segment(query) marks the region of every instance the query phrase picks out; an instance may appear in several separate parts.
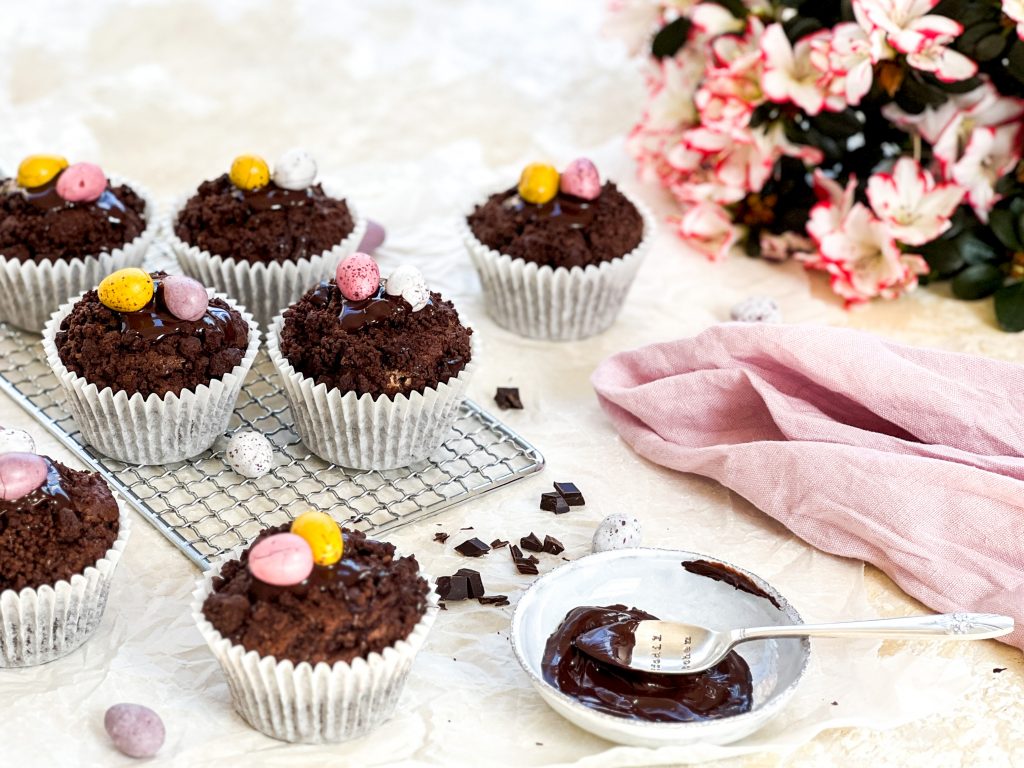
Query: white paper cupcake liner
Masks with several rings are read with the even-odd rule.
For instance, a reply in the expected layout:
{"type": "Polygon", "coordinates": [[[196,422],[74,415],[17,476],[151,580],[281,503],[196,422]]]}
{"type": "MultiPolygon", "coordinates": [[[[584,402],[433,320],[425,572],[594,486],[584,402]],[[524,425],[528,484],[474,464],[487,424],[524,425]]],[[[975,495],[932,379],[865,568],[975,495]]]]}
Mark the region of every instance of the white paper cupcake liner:
{"type": "Polygon", "coordinates": [[[457,416],[478,360],[480,345],[475,333],[471,338],[471,359],[459,374],[436,387],[405,395],[373,397],[329,388],[295,370],[280,351],[279,340],[284,318],[280,315],[272,322],[267,339],[268,354],[280,374],[298,434],[310,452],[332,463],[348,468],[384,470],[407,466],[428,458],[446,439],[457,416]]]}
{"type": "MultiPolygon", "coordinates": [[[[340,662],[334,664],[282,661],[250,651],[222,636],[203,615],[202,606],[212,589],[212,582],[226,562],[237,558],[244,548],[239,548],[218,562],[199,580],[193,593],[192,612],[198,627],[225,674],[236,711],[249,725],[270,737],[289,742],[312,743],[335,743],[359,738],[380,726],[393,715],[416,655],[424,643],[439,610],[437,596],[430,591],[426,612],[407,638],[378,653],[354,660],[351,664],[340,662]]],[[[429,576],[420,573],[430,584],[429,576]]]]}
{"type": "Polygon", "coordinates": [[[153,198],[144,188],[132,181],[111,175],[110,180],[113,185],[128,184],[145,202],[146,227],[140,235],[120,248],[93,256],[54,261],[48,260],[39,263],[6,258],[0,253],[0,322],[6,322],[28,331],[40,333],[51,315],[68,299],[96,287],[102,279],[112,272],[125,267],[141,265],[151,242],[161,224],[161,218],[153,198]]]}
{"type": "Polygon", "coordinates": [[[655,219],[647,207],[627,196],[643,217],[643,238],[635,249],[624,256],[596,265],[569,268],[544,266],[499,253],[480,242],[473,234],[465,215],[460,218],[458,228],[481,280],[488,312],[497,325],[525,337],[559,341],[583,339],[605,331],[616,319],[644,256],[649,248],[655,232],[655,219]]]}
{"type": "MultiPolygon", "coordinates": [[[[183,272],[237,300],[249,310],[262,327],[267,327],[277,314],[298,300],[307,290],[323,280],[333,278],[339,261],[356,250],[366,232],[367,222],[349,198],[345,199],[354,222],[354,229],[342,242],[318,255],[293,261],[264,263],[253,263],[213,254],[185,242],[175,234],[174,227],[180,212],[191,195],[178,200],[164,221],[163,236],[175,254],[183,272]]],[[[325,187],[327,194],[336,195],[325,187]]]]}
{"type": "Polygon", "coordinates": [[[119,501],[119,535],[103,557],[83,572],[51,585],[24,589],[19,592],[9,589],[0,593],[0,668],[34,666],[58,659],[74,651],[92,635],[102,619],[115,569],[130,536],[130,521],[119,501]]]}
{"type": "Polygon", "coordinates": [[[248,347],[240,363],[229,373],[195,389],[159,397],[154,393],[145,398],[138,392],[130,396],[123,390],[114,392],[109,386],[101,390],[84,378],[68,370],[61,360],[54,342],[61,323],[81,297],[77,297],[61,306],[46,324],[43,335],[43,346],[47,361],[65,392],[68,408],[85,441],[101,453],[128,464],[167,464],[186,460],[206,450],[226,430],[242,386],[260,346],[260,329],[245,308],[223,295],[210,292],[212,296],[224,299],[230,307],[239,311],[250,327],[248,347]]]}

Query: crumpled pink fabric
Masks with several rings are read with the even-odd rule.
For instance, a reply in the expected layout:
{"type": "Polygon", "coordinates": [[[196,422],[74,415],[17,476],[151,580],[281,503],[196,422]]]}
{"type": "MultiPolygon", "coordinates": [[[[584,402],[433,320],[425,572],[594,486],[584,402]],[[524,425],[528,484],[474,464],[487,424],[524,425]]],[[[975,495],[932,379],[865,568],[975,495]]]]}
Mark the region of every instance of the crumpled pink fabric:
{"type": "Polygon", "coordinates": [[[1018,628],[1003,640],[1024,648],[1024,367],[967,355],[900,345],[861,332],[838,328],[761,324],[722,324],[690,338],[617,354],[604,361],[591,377],[600,401],[624,439],[641,455],[661,465],[714,478],[747,499],[815,547],[837,555],[865,560],[887,573],[902,589],[939,612],[962,610],[1009,614],[1018,628]]]}

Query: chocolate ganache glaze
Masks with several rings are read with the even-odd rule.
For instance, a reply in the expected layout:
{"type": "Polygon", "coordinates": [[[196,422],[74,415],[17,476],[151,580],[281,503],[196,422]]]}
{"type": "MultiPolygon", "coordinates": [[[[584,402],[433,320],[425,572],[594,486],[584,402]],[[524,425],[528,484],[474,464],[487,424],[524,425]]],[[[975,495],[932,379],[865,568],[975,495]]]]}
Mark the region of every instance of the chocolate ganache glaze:
{"type": "Polygon", "coordinates": [[[720,718],[746,713],[752,706],[752,677],[746,662],[734,651],[720,663],[708,671],[692,675],[665,675],[628,670],[598,660],[580,651],[575,645],[576,638],[592,629],[617,624],[624,628],[643,620],[657,620],[655,616],[644,611],[618,604],[604,607],[582,606],[571,610],[547,642],[541,666],[544,680],[589,707],[608,714],[658,722],[685,722],[720,718]]]}
{"type": "Polygon", "coordinates": [[[728,584],[736,589],[768,600],[777,608],[781,610],[781,607],[775,598],[766,592],[745,575],[721,563],[704,560],[683,561],[681,564],[684,569],[693,574],[707,577],[728,584]]]}
{"type": "MultiPolygon", "coordinates": [[[[402,297],[387,294],[383,281],[376,293],[367,299],[355,301],[346,298],[332,286],[331,281],[322,281],[313,292],[314,297],[326,304],[334,300],[340,305],[339,319],[341,327],[346,331],[354,331],[368,324],[385,320],[397,314],[404,307],[408,312],[412,309],[402,297]]],[[[433,298],[427,300],[427,306],[433,305],[433,298]]]]}
{"type": "Polygon", "coordinates": [[[154,294],[150,303],[138,311],[119,313],[122,333],[132,332],[137,334],[148,341],[157,341],[170,335],[186,333],[194,336],[197,332],[218,331],[225,335],[225,343],[230,346],[241,346],[247,343],[247,339],[239,339],[238,328],[233,324],[230,309],[210,304],[202,317],[195,321],[182,320],[173,315],[166,307],[163,297],[162,278],[166,277],[166,273],[155,273],[152,277],[154,285],[154,294]]]}

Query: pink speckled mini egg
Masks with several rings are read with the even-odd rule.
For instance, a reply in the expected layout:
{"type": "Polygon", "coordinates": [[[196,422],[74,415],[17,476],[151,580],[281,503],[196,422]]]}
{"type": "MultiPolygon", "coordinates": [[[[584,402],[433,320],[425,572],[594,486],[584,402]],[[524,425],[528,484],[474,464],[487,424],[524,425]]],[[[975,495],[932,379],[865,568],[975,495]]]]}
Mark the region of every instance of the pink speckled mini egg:
{"type": "Polygon", "coordinates": [[[586,200],[594,200],[600,195],[602,186],[599,173],[593,162],[586,158],[578,158],[570,163],[560,176],[560,192],[586,200]]]}
{"type": "Polygon", "coordinates": [[[336,283],[343,296],[350,301],[360,301],[372,297],[380,288],[380,272],[377,264],[372,257],[367,254],[357,252],[347,257],[340,262],[336,271],[336,283]]]}
{"type": "Polygon", "coordinates": [[[312,571],[314,563],[313,551],[307,541],[296,534],[288,533],[279,533],[267,537],[258,542],[249,552],[248,567],[253,576],[264,583],[276,586],[289,586],[301,583],[312,571]]]}
{"type": "Polygon", "coordinates": [[[73,164],[66,168],[58,178],[56,186],[57,194],[63,199],[70,202],[89,202],[97,200],[107,187],[107,179],[101,168],[96,164],[82,162],[73,164]]]}
{"type": "Polygon", "coordinates": [[[49,469],[47,460],[37,454],[13,452],[0,455],[0,499],[10,501],[19,499],[40,488],[46,481],[49,469]]]}
{"type": "Polygon", "coordinates": [[[207,311],[209,304],[207,289],[198,281],[190,277],[182,275],[169,275],[161,279],[162,296],[163,302],[169,312],[179,319],[191,322],[198,321],[207,311]]]}

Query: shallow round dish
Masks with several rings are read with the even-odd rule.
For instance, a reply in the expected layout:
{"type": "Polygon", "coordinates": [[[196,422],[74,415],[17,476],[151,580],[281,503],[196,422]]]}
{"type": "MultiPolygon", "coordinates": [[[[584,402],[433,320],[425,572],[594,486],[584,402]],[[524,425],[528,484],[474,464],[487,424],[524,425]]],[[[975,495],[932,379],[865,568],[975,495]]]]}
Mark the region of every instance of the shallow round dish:
{"type": "Polygon", "coordinates": [[[737,716],[684,723],[657,723],[606,714],[589,708],[545,681],[540,667],[547,640],[571,609],[584,605],[604,606],[618,603],[648,611],[664,620],[675,620],[721,629],[736,627],[803,623],[799,614],[778,591],[760,577],[712,557],[684,551],[640,548],[605,552],[584,557],[537,579],[519,602],[513,615],[511,638],[516,657],[547,704],[576,725],[600,737],[623,744],[651,747],[698,744],[728,744],[756,732],[784,708],[807,669],[811,647],[807,637],[746,642],[736,648],[751,668],[754,688],[752,711],[737,716]],[[778,609],[770,600],[739,590],[727,584],[683,570],[682,561],[705,560],[720,563],[749,577],[762,591],[776,599],[778,609]]]}

